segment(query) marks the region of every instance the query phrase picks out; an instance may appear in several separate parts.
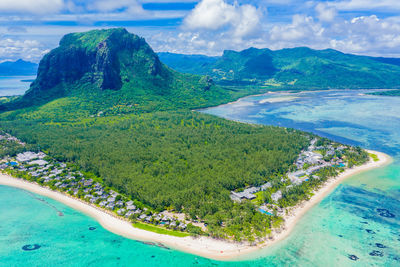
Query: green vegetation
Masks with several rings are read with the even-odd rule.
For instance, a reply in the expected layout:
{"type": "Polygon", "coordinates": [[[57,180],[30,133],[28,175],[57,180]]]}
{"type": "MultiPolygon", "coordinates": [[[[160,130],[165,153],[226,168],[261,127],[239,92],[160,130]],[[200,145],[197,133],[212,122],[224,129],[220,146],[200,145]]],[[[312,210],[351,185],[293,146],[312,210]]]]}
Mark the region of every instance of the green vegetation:
{"type": "Polygon", "coordinates": [[[0,142],[0,158],[3,158],[7,156],[14,156],[19,153],[23,152],[25,149],[22,145],[16,142],[7,140],[5,139],[1,139],[0,142]]]}
{"type": "MultiPolygon", "coordinates": [[[[1,121],[0,126],[29,143],[40,145],[40,148],[47,151],[58,160],[75,162],[85,170],[90,171],[102,178],[109,186],[140,200],[158,210],[162,210],[168,207],[184,212],[194,219],[200,218],[209,223],[211,234],[213,230],[221,236],[220,222],[230,222],[225,229],[233,232],[235,228],[242,230],[240,217],[247,216],[246,221],[251,221],[253,215],[258,215],[253,206],[235,206],[229,197],[230,190],[248,185],[259,185],[268,180],[272,181],[276,180],[287,171],[300,152],[309,142],[307,137],[302,132],[289,129],[241,124],[190,111],[145,113],[138,115],[114,116],[78,119],[70,122],[44,119],[1,121]]],[[[261,227],[267,227],[264,222],[261,227]]]]}
{"type": "Polygon", "coordinates": [[[313,191],[321,186],[325,182],[330,178],[335,176],[339,174],[339,169],[333,167],[329,167],[320,170],[313,175],[318,175],[319,179],[317,179],[310,177],[307,183],[303,183],[299,185],[294,186],[289,189],[284,191],[281,198],[277,204],[282,208],[294,206],[300,202],[305,199],[307,200],[313,195],[313,191]]]}
{"type": "Polygon", "coordinates": [[[133,226],[140,229],[153,232],[160,234],[171,235],[171,236],[184,237],[191,235],[189,234],[184,232],[172,230],[167,229],[163,228],[148,224],[146,224],[139,222],[136,222],[132,223],[133,226]]]}
{"type": "Polygon", "coordinates": [[[14,101],[20,97],[17,96],[3,96],[5,97],[0,97],[0,105],[6,103],[8,103],[14,101]]]}
{"type": "Polygon", "coordinates": [[[349,167],[358,166],[368,161],[369,159],[369,154],[359,147],[355,147],[354,150],[346,150],[344,153],[344,157],[347,161],[347,166],[349,167]]]}
{"type": "Polygon", "coordinates": [[[284,89],[300,89],[304,90],[338,88],[346,89],[373,88],[399,88],[398,81],[400,70],[398,60],[345,54],[332,49],[322,50],[315,50],[304,47],[273,51],[268,49],[261,49],[251,48],[238,52],[228,50],[220,57],[207,59],[203,56],[199,61],[199,55],[194,56],[174,54],[160,54],[161,60],[171,67],[179,71],[194,74],[207,74],[213,77],[219,84],[237,86],[253,85],[264,86],[271,90],[284,89]]]}
{"type": "Polygon", "coordinates": [[[212,66],[220,57],[212,57],[201,55],[191,55],[177,54],[166,52],[159,52],[158,55],[163,63],[177,70],[182,72],[196,74],[203,75],[207,74],[212,66]]]}
{"type": "Polygon", "coordinates": [[[377,155],[372,153],[368,153],[369,155],[373,160],[374,161],[376,162],[380,160],[379,159],[377,155]]]}
{"type": "Polygon", "coordinates": [[[2,159],[6,157],[13,157],[17,155],[19,153],[26,151],[26,149],[35,149],[35,147],[28,145],[24,143],[12,136],[8,134],[3,131],[0,131],[0,159],[2,159]]]}
{"type": "MultiPolygon", "coordinates": [[[[107,185],[157,211],[166,209],[184,213],[194,221],[201,221],[207,224],[207,234],[216,237],[253,241],[268,234],[271,228],[281,224],[282,218],[259,213],[251,201],[232,202],[229,191],[250,186],[259,186],[270,181],[275,191],[284,185],[282,178],[291,169],[300,152],[309,146],[312,135],[292,129],[244,124],[230,121],[192,111],[194,109],[227,102],[244,95],[266,89],[251,86],[243,88],[216,86],[209,77],[177,73],[161,63],[156,55],[143,39],[121,28],[68,35],[61,40],[60,46],[46,55],[40,63],[38,77],[24,96],[11,102],[1,105],[0,127],[38,150],[46,151],[55,160],[77,164],[78,169],[100,178],[107,185]]],[[[307,188],[286,192],[287,202],[281,206],[290,205],[306,198],[311,189],[307,188]]],[[[353,165],[361,161],[359,152],[353,154],[347,155],[353,165]]],[[[194,234],[201,234],[199,228],[189,224],[187,230],[194,234]]],[[[249,69],[260,68],[260,62],[245,63],[249,69]]],[[[275,71],[275,67],[269,65],[262,70],[275,71]]],[[[263,73],[253,72],[257,76],[263,73]]]]}

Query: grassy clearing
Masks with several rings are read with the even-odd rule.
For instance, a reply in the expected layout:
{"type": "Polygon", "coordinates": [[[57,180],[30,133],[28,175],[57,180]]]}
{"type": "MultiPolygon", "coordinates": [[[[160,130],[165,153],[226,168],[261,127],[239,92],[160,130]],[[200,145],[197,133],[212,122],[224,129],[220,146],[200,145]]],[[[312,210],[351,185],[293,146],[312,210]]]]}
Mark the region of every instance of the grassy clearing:
{"type": "Polygon", "coordinates": [[[256,195],[256,198],[252,200],[253,203],[257,205],[262,205],[264,203],[263,192],[261,191],[257,192],[253,195],[256,195]]]}
{"type": "Polygon", "coordinates": [[[377,155],[375,154],[369,153],[369,155],[373,160],[374,161],[376,162],[380,160],[379,159],[377,155]]]}
{"type": "Polygon", "coordinates": [[[137,228],[148,231],[154,232],[160,234],[170,235],[172,236],[183,237],[190,236],[190,234],[188,233],[172,230],[170,230],[160,227],[152,225],[142,223],[138,222],[134,222],[132,225],[137,228]]]}

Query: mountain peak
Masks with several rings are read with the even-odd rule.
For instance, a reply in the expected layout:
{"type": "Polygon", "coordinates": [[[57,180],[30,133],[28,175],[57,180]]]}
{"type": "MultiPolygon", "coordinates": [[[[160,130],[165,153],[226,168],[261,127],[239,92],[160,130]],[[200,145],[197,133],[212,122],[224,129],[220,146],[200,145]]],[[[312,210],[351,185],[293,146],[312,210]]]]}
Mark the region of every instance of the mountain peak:
{"type": "Polygon", "coordinates": [[[125,28],[111,28],[113,29],[93,30],[87,32],[71,33],[66,35],[61,39],[59,43],[60,47],[66,47],[70,46],[79,47],[83,47],[91,49],[96,48],[100,44],[106,41],[110,41],[115,42],[119,38],[128,38],[140,40],[143,39],[138,36],[134,34],[129,33],[125,28]]]}
{"type": "Polygon", "coordinates": [[[48,53],[41,61],[39,65],[38,76],[25,97],[42,98],[43,95],[63,96],[72,88],[77,87],[70,85],[77,84],[88,84],[92,87],[104,90],[120,90],[125,80],[128,81],[134,77],[139,78],[147,78],[144,76],[152,76],[163,75],[162,65],[157,56],[144,39],[134,34],[129,33],[126,29],[120,28],[115,29],[97,30],[81,33],[73,33],[65,35],[60,42],[60,46],[48,53]]]}

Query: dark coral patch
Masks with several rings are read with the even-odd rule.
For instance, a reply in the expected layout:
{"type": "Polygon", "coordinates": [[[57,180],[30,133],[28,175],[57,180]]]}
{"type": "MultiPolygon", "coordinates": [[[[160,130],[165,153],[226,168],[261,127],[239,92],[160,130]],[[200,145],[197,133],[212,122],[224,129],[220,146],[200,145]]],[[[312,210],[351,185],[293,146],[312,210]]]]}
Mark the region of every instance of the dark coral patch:
{"type": "Polygon", "coordinates": [[[386,246],[380,243],[375,243],[376,247],[381,248],[386,248],[386,246]]]}
{"type": "Polygon", "coordinates": [[[393,218],[396,216],[388,210],[387,209],[379,208],[378,207],[377,211],[380,216],[389,218],[393,218]]]}
{"type": "Polygon", "coordinates": [[[22,248],[22,250],[27,251],[31,251],[39,249],[41,246],[37,244],[32,244],[34,245],[27,244],[29,245],[24,245],[22,248]]]}
{"type": "Polygon", "coordinates": [[[348,255],[348,257],[350,260],[357,261],[359,258],[355,255],[348,255]]]}
{"type": "Polygon", "coordinates": [[[371,252],[370,251],[369,255],[374,256],[384,257],[383,256],[383,252],[375,250],[371,252]]]}

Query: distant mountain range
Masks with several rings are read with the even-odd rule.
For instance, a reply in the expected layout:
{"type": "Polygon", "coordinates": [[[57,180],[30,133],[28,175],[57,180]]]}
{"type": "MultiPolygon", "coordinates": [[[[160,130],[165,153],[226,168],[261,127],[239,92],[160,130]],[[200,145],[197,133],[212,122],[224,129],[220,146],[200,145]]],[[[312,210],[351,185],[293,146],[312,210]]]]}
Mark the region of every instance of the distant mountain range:
{"type": "Polygon", "coordinates": [[[201,55],[187,55],[168,53],[158,53],[160,60],[175,70],[187,73],[209,75],[217,82],[224,85],[255,85],[280,88],[280,87],[301,89],[358,88],[399,88],[400,58],[381,58],[346,54],[332,49],[320,50],[315,50],[305,47],[277,50],[251,48],[238,52],[229,50],[225,51],[221,57],[209,57],[201,55]]]}
{"type": "Polygon", "coordinates": [[[36,75],[38,67],[38,64],[26,61],[20,59],[16,61],[6,61],[2,63],[0,63],[0,76],[19,76],[36,75]]]}

